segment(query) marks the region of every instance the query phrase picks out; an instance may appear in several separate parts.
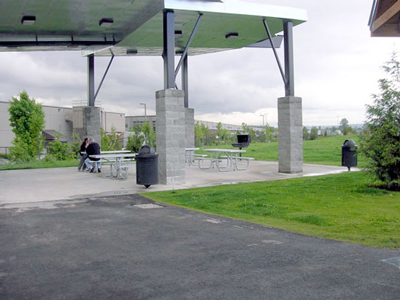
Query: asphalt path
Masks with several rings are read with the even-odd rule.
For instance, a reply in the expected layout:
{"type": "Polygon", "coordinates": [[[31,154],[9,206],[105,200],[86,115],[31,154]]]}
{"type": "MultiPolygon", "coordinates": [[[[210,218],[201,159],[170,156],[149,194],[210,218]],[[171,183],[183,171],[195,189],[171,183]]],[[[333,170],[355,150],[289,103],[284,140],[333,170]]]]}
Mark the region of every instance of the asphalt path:
{"type": "Polygon", "coordinates": [[[361,299],[400,299],[400,251],[370,248],[352,244],[306,236],[268,227],[215,216],[154,202],[136,194],[115,196],[16,204],[0,207],[0,300],[42,299],[194,299],[361,299]]]}

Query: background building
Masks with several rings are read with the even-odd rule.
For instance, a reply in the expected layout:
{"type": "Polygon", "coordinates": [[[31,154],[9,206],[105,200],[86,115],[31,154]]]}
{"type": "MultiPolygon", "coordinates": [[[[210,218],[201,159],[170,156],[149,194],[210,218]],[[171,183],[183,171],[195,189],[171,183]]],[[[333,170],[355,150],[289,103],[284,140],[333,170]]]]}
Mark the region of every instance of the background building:
{"type": "MultiPolygon", "coordinates": [[[[43,134],[46,140],[46,144],[58,138],[61,142],[73,143],[73,134],[75,133],[79,134],[84,122],[83,118],[82,107],[78,105],[71,108],[65,107],[48,106],[42,105],[45,116],[45,129],[43,130],[43,134]]],[[[14,138],[14,134],[10,126],[8,110],[10,106],[10,102],[0,101],[0,153],[8,153],[8,148],[12,146],[12,141],[14,138]]],[[[108,112],[101,110],[101,128],[107,133],[111,132],[113,127],[123,140],[125,129],[125,114],[122,113],[108,112]]],[[[80,138],[84,138],[82,135],[80,138]]]]}

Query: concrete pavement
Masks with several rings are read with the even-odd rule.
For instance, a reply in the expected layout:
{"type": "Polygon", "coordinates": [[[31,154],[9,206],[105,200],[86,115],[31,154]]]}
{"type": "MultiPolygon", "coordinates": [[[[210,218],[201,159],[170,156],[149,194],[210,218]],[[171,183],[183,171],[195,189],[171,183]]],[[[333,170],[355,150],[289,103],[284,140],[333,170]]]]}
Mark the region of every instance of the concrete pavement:
{"type": "Polygon", "coordinates": [[[137,194],[32,203],[22,207],[0,209],[0,299],[55,300],[68,299],[91,300],[116,299],[120,300],[163,299],[223,299],[235,300],[252,299],[301,300],[325,299],[378,300],[399,299],[400,289],[399,251],[370,248],[351,244],[306,236],[272,228],[197,212],[153,202],[137,194]]]}
{"type": "Polygon", "coordinates": [[[284,179],[297,177],[346,172],[347,167],[338,167],[304,164],[304,173],[292,174],[278,173],[278,162],[252,161],[248,170],[244,171],[220,172],[216,169],[202,170],[195,166],[186,166],[186,183],[171,185],[152,185],[147,189],[142,185],[136,185],[136,168],[134,163],[130,166],[127,180],[122,180],[110,178],[109,166],[103,166],[101,174],[91,174],[87,172],[78,172],[77,168],[39,169],[0,171],[0,204],[35,202],[52,200],[75,199],[90,196],[98,196],[128,194],[150,191],[155,191],[201,187],[213,185],[284,179]]]}
{"type": "Polygon", "coordinates": [[[398,299],[400,292],[400,251],[370,248],[352,244],[306,236],[268,227],[206,214],[155,202],[137,194],[138,192],[196,187],[211,185],[278,179],[346,172],[347,168],[305,165],[303,174],[286,175],[277,173],[277,162],[252,162],[249,171],[220,173],[216,170],[200,170],[196,167],[187,167],[187,183],[173,186],[155,185],[146,190],[143,186],[136,186],[134,168],[131,168],[128,180],[109,179],[107,168],[100,174],[79,173],[75,168],[9,171],[0,171],[0,299],[5,300],[118,299],[140,300],[145,299],[277,299],[281,300],[344,299],[361,300],[398,299]]]}

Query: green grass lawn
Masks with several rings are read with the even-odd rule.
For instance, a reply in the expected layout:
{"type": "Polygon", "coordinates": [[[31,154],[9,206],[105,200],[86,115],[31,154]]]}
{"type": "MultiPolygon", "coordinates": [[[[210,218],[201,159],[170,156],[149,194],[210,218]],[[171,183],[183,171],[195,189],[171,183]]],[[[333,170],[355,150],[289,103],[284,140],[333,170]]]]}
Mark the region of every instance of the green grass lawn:
{"type": "MultiPolygon", "coordinates": [[[[353,139],[358,144],[358,135],[354,135],[321,137],[316,140],[310,140],[304,141],[303,145],[304,163],[321,164],[337,166],[341,166],[341,151],[344,141],[348,139],[353,139]]],[[[257,160],[272,161],[278,161],[278,142],[273,142],[271,143],[251,143],[248,148],[242,148],[247,151],[242,156],[253,157],[257,160]]],[[[197,153],[202,154],[206,154],[208,153],[201,150],[211,148],[233,148],[230,144],[228,145],[223,145],[204,147],[197,153]]],[[[365,158],[358,152],[358,164],[361,166],[365,165],[365,158]]]]}
{"type": "Polygon", "coordinates": [[[47,168],[52,168],[73,167],[77,167],[79,163],[79,159],[71,159],[73,160],[61,161],[49,161],[47,162],[43,160],[25,163],[21,163],[15,164],[12,163],[0,165],[0,171],[3,170],[30,169],[47,168]]]}
{"type": "Polygon", "coordinates": [[[369,246],[393,249],[400,249],[400,193],[381,190],[367,187],[370,179],[362,172],[351,172],[335,175],[301,178],[285,180],[229,185],[194,189],[146,193],[142,195],[157,201],[218,215],[280,228],[304,234],[326,238],[351,242],[369,246]]]}
{"type": "MultiPolygon", "coordinates": [[[[363,172],[352,172],[343,174],[244,184],[219,186],[196,189],[151,193],[144,193],[145,196],[158,201],[181,206],[209,213],[280,228],[304,234],[345,241],[376,247],[381,247],[393,249],[400,249],[400,193],[385,191],[368,187],[370,180],[363,172]]],[[[357,145],[358,138],[355,134],[350,136],[333,136],[304,142],[304,162],[309,163],[341,166],[341,148],[345,139],[354,139],[357,145]]],[[[278,161],[278,143],[251,143],[244,156],[253,157],[258,160],[278,161]]],[[[0,170],[9,169],[67,167],[78,166],[78,159],[64,162],[46,162],[42,161],[26,164],[18,164],[0,165],[0,170]]],[[[359,153],[358,158],[359,166],[365,165],[365,160],[359,153]]],[[[230,144],[210,147],[231,148],[230,144]]]]}

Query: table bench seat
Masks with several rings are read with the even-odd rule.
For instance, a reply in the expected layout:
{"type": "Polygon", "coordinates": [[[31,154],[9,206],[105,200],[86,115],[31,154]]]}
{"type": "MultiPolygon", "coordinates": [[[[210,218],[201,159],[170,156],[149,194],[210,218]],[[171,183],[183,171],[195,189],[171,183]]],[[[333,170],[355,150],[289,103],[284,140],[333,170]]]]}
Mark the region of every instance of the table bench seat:
{"type": "MultiPolygon", "coordinates": [[[[104,165],[110,165],[110,172],[112,177],[123,179],[127,179],[129,167],[129,163],[135,160],[136,153],[115,153],[111,154],[107,153],[108,154],[102,154],[90,156],[93,158],[99,158],[101,163],[104,165]]],[[[90,160],[90,162],[95,162],[97,161],[90,160]]],[[[94,166],[98,166],[95,163],[94,166]]]]}

